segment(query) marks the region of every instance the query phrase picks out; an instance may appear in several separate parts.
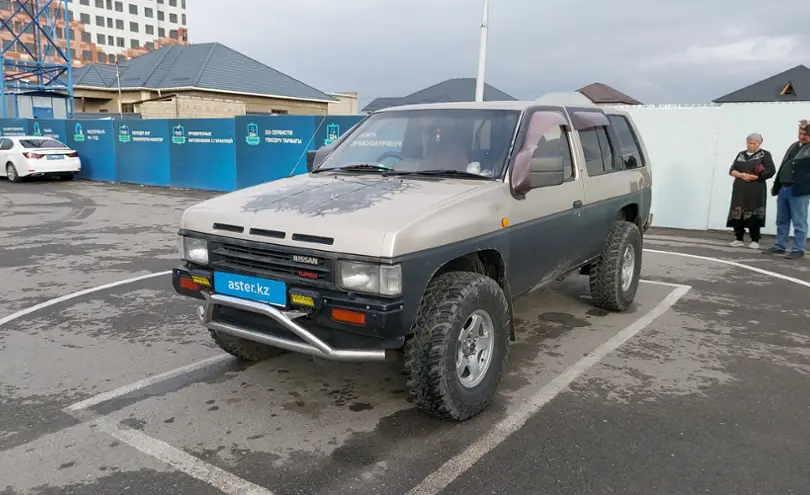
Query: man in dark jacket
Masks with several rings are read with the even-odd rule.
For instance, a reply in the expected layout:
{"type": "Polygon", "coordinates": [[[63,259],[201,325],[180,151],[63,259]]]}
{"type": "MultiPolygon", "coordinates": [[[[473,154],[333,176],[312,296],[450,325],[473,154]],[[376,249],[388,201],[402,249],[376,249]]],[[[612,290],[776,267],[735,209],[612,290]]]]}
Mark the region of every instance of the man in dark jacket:
{"type": "Polygon", "coordinates": [[[777,197],[777,236],[774,246],[764,252],[768,254],[786,254],[791,224],[792,222],[795,236],[792,251],[784,257],[791,259],[798,259],[804,257],[808,232],[808,207],[810,203],[810,144],[810,126],[806,120],[800,123],[799,140],[789,148],[775,177],[772,194],[777,197]]]}

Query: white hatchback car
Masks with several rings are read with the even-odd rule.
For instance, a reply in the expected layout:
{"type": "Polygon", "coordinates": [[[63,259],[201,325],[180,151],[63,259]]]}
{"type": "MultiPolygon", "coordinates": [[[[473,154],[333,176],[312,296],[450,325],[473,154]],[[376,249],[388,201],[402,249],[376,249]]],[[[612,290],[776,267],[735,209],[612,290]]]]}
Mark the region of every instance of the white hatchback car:
{"type": "Polygon", "coordinates": [[[28,177],[57,176],[65,180],[71,180],[81,169],[81,161],[77,152],[58,140],[53,138],[40,136],[2,136],[0,140],[0,176],[6,176],[10,182],[18,182],[22,179],[28,177]]]}

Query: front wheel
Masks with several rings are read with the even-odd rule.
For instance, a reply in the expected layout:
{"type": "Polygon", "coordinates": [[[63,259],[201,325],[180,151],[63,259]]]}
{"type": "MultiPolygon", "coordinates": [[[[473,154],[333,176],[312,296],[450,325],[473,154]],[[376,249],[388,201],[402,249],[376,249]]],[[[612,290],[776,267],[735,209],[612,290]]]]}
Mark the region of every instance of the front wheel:
{"type": "Polygon", "coordinates": [[[634,223],[622,220],[614,222],[602,254],[599,260],[590,267],[590,290],[593,305],[600,308],[610,311],[620,312],[625,310],[633,303],[637,290],[640,276],[642,257],[642,237],[638,226],[634,223]]]}
{"type": "Polygon", "coordinates": [[[405,348],[405,371],[409,393],[415,404],[422,410],[434,416],[461,421],[469,419],[483,410],[491,403],[504,372],[509,350],[509,307],[504,293],[494,280],[483,275],[469,272],[449,272],[438,276],[429,283],[405,348]]]}

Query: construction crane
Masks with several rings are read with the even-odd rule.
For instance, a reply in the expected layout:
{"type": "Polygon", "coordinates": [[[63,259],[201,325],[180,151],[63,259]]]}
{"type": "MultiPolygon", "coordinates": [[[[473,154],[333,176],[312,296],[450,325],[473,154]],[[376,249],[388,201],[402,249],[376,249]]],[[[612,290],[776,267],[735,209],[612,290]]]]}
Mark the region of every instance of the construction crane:
{"type": "Polygon", "coordinates": [[[48,96],[65,101],[67,118],[73,118],[74,106],[72,76],[71,37],[73,30],[70,25],[71,18],[68,8],[68,0],[7,0],[0,3],[0,39],[3,45],[0,49],[3,83],[0,89],[0,118],[20,117],[19,104],[20,98],[29,95],[36,97],[48,96]],[[7,4],[10,10],[4,11],[7,4]]]}

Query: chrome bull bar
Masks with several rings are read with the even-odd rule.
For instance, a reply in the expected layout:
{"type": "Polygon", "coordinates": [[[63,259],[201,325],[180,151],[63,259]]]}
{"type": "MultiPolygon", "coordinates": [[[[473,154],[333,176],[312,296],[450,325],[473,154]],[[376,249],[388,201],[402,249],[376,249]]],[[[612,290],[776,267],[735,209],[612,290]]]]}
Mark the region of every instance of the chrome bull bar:
{"type": "Polygon", "coordinates": [[[208,329],[256,342],[273,346],[290,351],[314,356],[330,360],[341,361],[385,361],[387,353],[385,349],[360,350],[356,349],[335,349],[328,344],[294,321],[307,313],[296,311],[283,311],[269,305],[219,294],[205,294],[206,304],[198,308],[198,315],[200,323],[208,329]],[[216,306],[225,306],[262,315],[274,320],[299,337],[305,342],[300,342],[260,332],[239,326],[213,320],[213,311],[216,306]]]}

